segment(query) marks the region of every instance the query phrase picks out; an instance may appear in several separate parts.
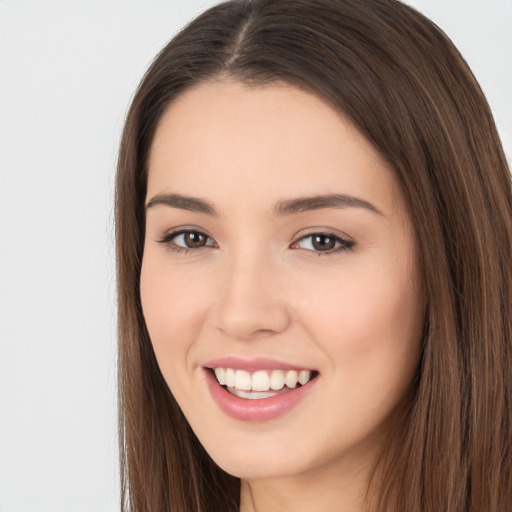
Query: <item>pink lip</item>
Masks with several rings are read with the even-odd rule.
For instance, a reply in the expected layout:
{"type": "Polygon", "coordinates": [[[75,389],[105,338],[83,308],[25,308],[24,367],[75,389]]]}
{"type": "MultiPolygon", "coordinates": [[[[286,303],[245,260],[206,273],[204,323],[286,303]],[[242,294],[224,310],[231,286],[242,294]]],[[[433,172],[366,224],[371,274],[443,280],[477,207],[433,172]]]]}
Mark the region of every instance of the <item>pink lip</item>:
{"type": "MultiPolygon", "coordinates": [[[[210,369],[204,368],[205,377],[210,392],[215,402],[224,413],[233,418],[238,420],[250,422],[261,422],[271,420],[285,414],[300,403],[310,392],[319,378],[314,378],[305,385],[272,397],[264,399],[254,400],[241,398],[232,394],[219,384],[215,377],[210,369]]],[[[267,369],[269,366],[258,366],[257,369],[267,369]]],[[[226,366],[218,364],[219,367],[227,367],[231,368],[234,366],[226,365],[226,366]]],[[[282,365],[273,369],[283,369],[282,365]]],[[[235,368],[241,368],[240,366],[235,365],[235,368]]],[[[283,368],[289,368],[288,365],[283,368]]]]}
{"type": "Polygon", "coordinates": [[[232,356],[227,356],[206,362],[203,366],[209,368],[218,368],[216,367],[226,368],[241,369],[250,372],[254,372],[260,370],[294,370],[298,371],[303,370],[311,370],[311,368],[294,365],[287,362],[261,357],[248,360],[232,356]]]}

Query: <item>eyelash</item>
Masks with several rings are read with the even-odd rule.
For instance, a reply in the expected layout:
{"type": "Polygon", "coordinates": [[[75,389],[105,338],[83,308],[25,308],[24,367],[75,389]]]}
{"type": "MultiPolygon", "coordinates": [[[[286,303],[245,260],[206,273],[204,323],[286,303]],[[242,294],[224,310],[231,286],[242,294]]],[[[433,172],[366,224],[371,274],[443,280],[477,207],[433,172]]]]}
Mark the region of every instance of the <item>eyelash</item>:
{"type": "MultiPolygon", "coordinates": [[[[186,254],[191,251],[200,251],[209,248],[217,248],[218,246],[214,240],[205,233],[198,230],[186,229],[172,232],[166,234],[157,242],[164,245],[173,252],[177,253],[186,254]],[[174,242],[178,237],[186,234],[206,237],[207,241],[205,245],[194,247],[185,247],[178,245],[174,242]],[[208,241],[214,242],[208,245],[208,241]]],[[[302,236],[289,246],[294,249],[302,249],[297,245],[301,242],[315,237],[329,239],[335,243],[335,247],[324,251],[309,249],[304,250],[315,253],[319,256],[326,256],[353,250],[355,243],[354,241],[345,239],[328,232],[314,232],[302,236]]],[[[314,246],[314,240],[309,244],[314,246]]]]}
{"type": "Polygon", "coordinates": [[[291,248],[301,248],[297,247],[299,243],[308,239],[311,239],[310,246],[314,244],[314,238],[322,238],[331,240],[336,245],[331,249],[324,251],[309,249],[303,249],[315,253],[319,256],[326,256],[353,250],[355,243],[354,241],[342,238],[332,233],[326,232],[314,232],[303,236],[291,244],[291,248]]]}
{"type": "Polygon", "coordinates": [[[214,240],[205,233],[198,230],[188,229],[183,229],[176,231],[165,234],[158,242],[164,245],[173,252],[178,253],[186,254],[190,251],[198,251],[206,249],[212,247],[217,247],[216,243],[210,245],[206,245],[195,247],[184,247],[177,245],[174,241],[177,237],[188,234],[198,235],[201,236],[206,237],[207,241],[209,240],[213,241],[214,240]]]}

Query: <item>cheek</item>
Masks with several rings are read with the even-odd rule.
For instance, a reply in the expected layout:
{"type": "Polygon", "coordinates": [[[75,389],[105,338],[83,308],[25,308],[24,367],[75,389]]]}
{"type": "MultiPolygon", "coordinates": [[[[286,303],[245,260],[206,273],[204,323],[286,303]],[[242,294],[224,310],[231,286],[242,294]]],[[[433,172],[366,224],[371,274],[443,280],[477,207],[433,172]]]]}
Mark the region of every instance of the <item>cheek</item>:
{"type": "Polygon", "coordinates": [[[392,331],[403,332],[405,324],[416,324],[417,313],[420,308],[420,300],[410,278],[385,269],[376,269],[371,272],[366,270],[360,271],[335,273],[329,278],[323,279],[322,286],[314,287],[307,283],[307,293],[301,293],[302,299],[299,304],[301,311],[322,331],[329,337],[331,335],[336,338],[342,337],[353,340],[356,345],[364,345],[368,338],[368,334],[374,330],[383,334],[392,331]]]}
{"type": "Polygon", "coordinates": [[[205,289],[204,285],[198,280],[166,265],[159,262],[157,258],[148,258],[143,261],[140,280],[141,300],[144,318],[158,362],[165,376],[174,374],[180,368],[174,368],[170,372],[170,366],[179,366],[175,363],[187,364],[185,356],[193,340],[197,339],[199,330],[202,324],[202,319],[206,313],[206,298],[201,291],[205,289]]]}
{"type": "Polygon", "coordinates": [[[344,387],[361,391],[366,388],[369,394],[379,393],[379,388],[402,387],[410,382],[419,359],[423,318],[423,302],[409,274],[401,275],[393,269],[375,268],[370,271],[346,273],[343,278],[331,280],[319,290],[310,293],[300,306],[304,323],[311,337],[329,357],[333,372],[339,372],[338,376],[344,387]]]}

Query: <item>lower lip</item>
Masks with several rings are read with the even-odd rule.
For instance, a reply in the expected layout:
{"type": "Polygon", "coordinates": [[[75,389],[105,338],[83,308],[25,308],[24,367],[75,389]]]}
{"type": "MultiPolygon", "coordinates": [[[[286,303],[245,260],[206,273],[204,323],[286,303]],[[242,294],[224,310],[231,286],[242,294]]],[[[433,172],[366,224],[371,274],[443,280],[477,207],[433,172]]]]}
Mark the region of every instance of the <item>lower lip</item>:
{"type": "Polygon", "coordinates": [[[282,393],[270,398],[260,399],[245,399],[232,394],[219,384],[215,377],[209,369],[204,369],[206,376],[206,381],[210,392],[213,398],[219,407],[224,413],[233,418],[238,420],[252,422],[261,422],[271,420],[283,415],[299,404],[310,392],[313,388],[318,378],[318,376],[304,385],[287,392],[282,393]]]}

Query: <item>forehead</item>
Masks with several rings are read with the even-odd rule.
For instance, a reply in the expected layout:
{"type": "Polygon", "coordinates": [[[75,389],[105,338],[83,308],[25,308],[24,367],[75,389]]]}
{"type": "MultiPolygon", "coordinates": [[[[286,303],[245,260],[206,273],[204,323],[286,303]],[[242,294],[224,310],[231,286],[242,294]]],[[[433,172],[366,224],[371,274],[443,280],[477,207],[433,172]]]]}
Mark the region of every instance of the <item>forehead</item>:
{"type": "Polygon", "coordinates": [[[244,195],[253,199],[277,200],[283,196],[296,196],[337,192],[378,198],[384,211],[393,208],[398,192],[392,170],[374,148],[345,117],[316,96],[289,85],[277,84],[269,86],[251,87],[235,82],[223,81],[199,85],[184,92],[167,108],[158,126],[149,157],[148,195],[165,192],[178,192],[195,196],[208,194],[220,200],[237,198],[244,195]]]}

